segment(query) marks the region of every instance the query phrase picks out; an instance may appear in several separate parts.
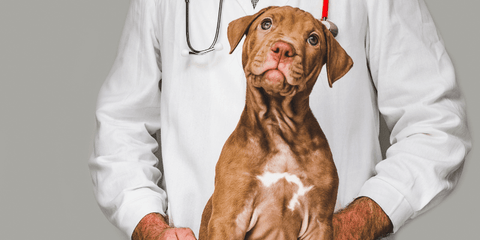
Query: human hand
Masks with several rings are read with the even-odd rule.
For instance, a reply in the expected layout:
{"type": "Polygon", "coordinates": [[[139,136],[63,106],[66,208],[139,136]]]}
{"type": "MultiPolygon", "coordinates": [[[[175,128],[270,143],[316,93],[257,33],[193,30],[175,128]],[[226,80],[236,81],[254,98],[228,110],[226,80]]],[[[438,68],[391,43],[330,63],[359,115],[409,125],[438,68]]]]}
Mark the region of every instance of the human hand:
{"type": "Polygon", "coordinates": [[[337,213],[335,213],[333,218],[334,236],[334,240],[373,240],[387,235],[393,232],[393,226],[389,218],[383,211],[380,206],[368,197],[362,197],[357,199],[346,208],[337,213]]]}
{"type": "Polygon", "coordinates": [[[143,218],[136,227],[132,235],[132,240],[196,240],[194,234],[191,229],[185,228],[174,228],[169,226],[163,216],[158,213],[150,213],[143,218]]]}

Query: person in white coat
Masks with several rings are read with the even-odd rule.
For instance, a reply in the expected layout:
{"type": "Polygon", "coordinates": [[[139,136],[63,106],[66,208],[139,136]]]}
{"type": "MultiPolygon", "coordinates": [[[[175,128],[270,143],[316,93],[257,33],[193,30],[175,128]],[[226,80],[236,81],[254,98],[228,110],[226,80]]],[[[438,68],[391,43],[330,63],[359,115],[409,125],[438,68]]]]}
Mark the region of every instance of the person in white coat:
{"type": "MultiPolygon", "coordinates": [[[[406,222],[429,209],[449,194],[457,182],[471,144],[466,122],[464,102],[456,83],[454,69],[423,0],[331,0],[328,18],[338,26],[339,33],[336,39],[354,61],[354,67],[331,89],[328,85],[324,68],[310,97],[311,107],[329,142],[340,179],[337,207],[344,210],[334,216],[335,239],[372,239],[390,232],[395,233],[406,222]],[[381,116],[391,132],[391,145],[383,159],[378,138],[381,116]],[[371,229],[369,237],[361,235],[364,229],[371,229]],[[366,213],[358,210],[374,209],[366,213]],[[365,219],[361,223],[352,219],[365,219]]],[[[236,125],[244,106],[246,84],[241,61],[241,51],[237,50],[230,55],[227,48],[196,56],[182,56],[182,51],[187,50],[185,20],[185,2],[176,0],[132,0],[115,62],[111,71],[100,91],[96,113],[97,129],[94,152],[89,162],[96,197],[103,212],[112,223],[133,239],[155,239],[179,228],[189,228],[197,237],[203,208],[213,191],[215,166],[224,143],[236,125]]],[[[288,5],[301,8],[320,19],[323,3],[319,0],[260,0],[254,8],[250,0],[229,0],[224,2],[218,43],[228,46],[226,30],[229,22],[238,18],[255,13],[264,7],[288,5]]],[[[197,48],[208,47],[215,34],[218,6],[218,0],[191,0],[190,5],[190,36],[192,45],[197,48]]]]}

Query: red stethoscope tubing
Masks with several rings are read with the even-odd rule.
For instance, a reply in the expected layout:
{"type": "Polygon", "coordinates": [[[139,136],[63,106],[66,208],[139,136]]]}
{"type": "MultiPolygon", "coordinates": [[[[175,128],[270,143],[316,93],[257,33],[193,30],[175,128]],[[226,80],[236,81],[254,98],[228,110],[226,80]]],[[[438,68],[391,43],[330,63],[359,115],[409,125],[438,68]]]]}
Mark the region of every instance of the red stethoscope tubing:
{"type": "Polygon", "coordinates": [[[329,4],[329,0],[324,0],[323,3],[322,19],[322,20],[326,20],[328,17],[329,4]]]}

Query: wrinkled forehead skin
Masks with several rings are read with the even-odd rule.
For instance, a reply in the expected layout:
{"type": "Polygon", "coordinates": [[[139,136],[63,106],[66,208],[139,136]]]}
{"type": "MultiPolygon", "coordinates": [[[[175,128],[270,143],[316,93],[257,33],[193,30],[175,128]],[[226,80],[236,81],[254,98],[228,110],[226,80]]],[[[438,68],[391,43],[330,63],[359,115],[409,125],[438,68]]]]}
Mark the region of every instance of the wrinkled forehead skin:
{"type": "Polygon", "coordinates": [[[252,23],[248,30],[243,48],[242,61],[244,68],[247,67],[247,61],[253,59],[249,56],[256,53],[262,48],[267,48],[271,47],[272,41],[276,41],[280,40],[291,44],[295,49],[295,54],[302,58],[302,63],[305,71],[303,72],[318,75],[320,70],[325,61],[327,48],[324,34],[327,29],[318,19],[316,19],[309,13],[297,8],[287,7],[271,7],[256,18],[252,23]],[[314,32],[318,37],[320,43],[316,46],[310,46],[307,42],[308,37],[314,32]],[[267,31],[261,30],[261,23],[267,18],[272,19],[272,27],[267,31]]]}

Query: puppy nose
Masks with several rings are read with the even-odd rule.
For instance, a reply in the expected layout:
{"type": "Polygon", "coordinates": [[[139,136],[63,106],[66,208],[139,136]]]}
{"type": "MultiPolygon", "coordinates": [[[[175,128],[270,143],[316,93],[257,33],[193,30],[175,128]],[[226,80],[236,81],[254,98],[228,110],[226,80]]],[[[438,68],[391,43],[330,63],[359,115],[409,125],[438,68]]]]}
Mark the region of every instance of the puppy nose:
{"type": "Polygon", "coordinates": [[[274,54],[274,55],[280,59],[285,58],[290,58],[294,56],[295,55],[294,48],[288,43],[282,41],[278,41],[272,46],[271,50],[274,54]]]}

